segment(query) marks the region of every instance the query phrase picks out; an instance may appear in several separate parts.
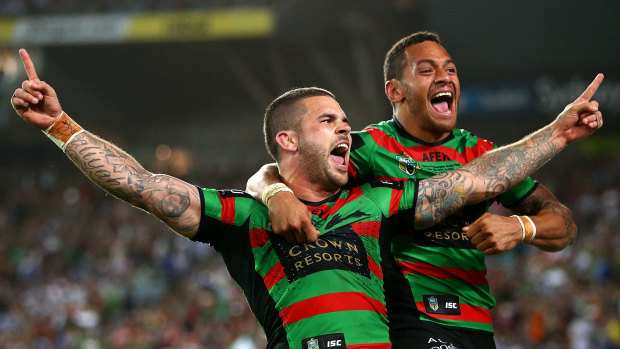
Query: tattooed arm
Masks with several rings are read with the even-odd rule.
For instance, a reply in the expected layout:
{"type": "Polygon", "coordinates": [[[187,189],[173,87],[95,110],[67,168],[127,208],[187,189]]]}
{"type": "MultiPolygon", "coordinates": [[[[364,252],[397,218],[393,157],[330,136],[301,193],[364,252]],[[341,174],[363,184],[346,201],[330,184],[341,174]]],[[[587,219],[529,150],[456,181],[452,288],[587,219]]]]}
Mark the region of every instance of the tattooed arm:
{"type": "Polygon", "coordinates": [[[85,175],[107,192],[122,200],[127,202],[156,216],[177,233],[192,238],[197,231],[200,220],[200,201],[198,189],[192,185],[174,177],[163,174],[154,174],[146,170],[131,156],[116,146],[88,132],[84,132],[79,135],[67,145],[66,154],[85,175]]]}
{"type": "Polygon", "coordinates": [[[476,203],[495,196],[507,190],[535,171],[563,149],[567,144],[587,137],[602,125],[602,115],[598,109],[598,102],[590,101],[604,77],[600,73],[592,83],[576,101],[568,105],[554,122],[513,144],[496,149],[474,159],[459,169],[445,173],[420,181],[415,213],[416,229],[429,227],[456,212],[463,206],[476,203]]]}
{"type": "Polygon", "coordinates": [[[12,97],[11,102],[18,115],[31,125],[47,131],[48,135],[65,151],[67,155],[83,173],[107,192],[156,216],[176,232],[191,238],[197,231],[201,215],[199,193],[196,187],[178,179],[170,176],[148,172],[131,156],[116,146],[82,129],[62,111],[61,105],[53,88],[38,78],[33,64],[27,52],[22,49],[20,53],[29,80],[24,81],[21,88],[17,89],[12,97]]]}

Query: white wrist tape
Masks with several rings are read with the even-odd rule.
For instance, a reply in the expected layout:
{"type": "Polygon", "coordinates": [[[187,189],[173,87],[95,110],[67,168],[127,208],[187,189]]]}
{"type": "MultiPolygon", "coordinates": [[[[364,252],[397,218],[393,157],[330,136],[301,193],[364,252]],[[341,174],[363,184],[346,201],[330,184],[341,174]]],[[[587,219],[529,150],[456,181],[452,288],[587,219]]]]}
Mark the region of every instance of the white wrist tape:
{"type": "Polygon", "coordinates": [[[266,187],[261,197],[262,197],[263,204],[267,206],[270,199],[277,193],[282,191],[286,191],[294,194],[292,190],[287,186],[283,183],[275,183],[266,187]]]}

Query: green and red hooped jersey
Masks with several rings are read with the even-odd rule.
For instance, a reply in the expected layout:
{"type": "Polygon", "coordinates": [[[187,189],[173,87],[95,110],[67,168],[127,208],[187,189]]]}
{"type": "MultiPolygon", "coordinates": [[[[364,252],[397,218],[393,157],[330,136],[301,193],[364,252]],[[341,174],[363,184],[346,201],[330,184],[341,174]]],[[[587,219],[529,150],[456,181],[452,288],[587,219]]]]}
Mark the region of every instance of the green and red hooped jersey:
{"type": "MultiPolygon", "coordinates": [[[[397,227],[392,233],[391,255],[383,256],[386,294],[390,324],[394,334],[397,330],[420,327],[429,322],[465,330],[493,332],[490,310],[495,304],[495,298],[491,295],[486,277],[486,268],[484,254],[476,249],[467,239],[461,228],[471,223],[487,210],[490,202],[464,207],[461,212],[430,228],[418,231],[397,227]]],[[[449,137],[435,144],[427,144],[408,134],[396,119],[369,126],[360,132],[353,133],[350,173],[356,182],[371,180],[422,179],[457,168],[495,147],[491,142],[479,138],[465,130],[455,129],[449,137]]],[[[514,205],[531,193],[538,185],[530,177],[497,198],[506,208],[514,205]]]]}
{"type": "Polygon", "coordinates": [[[243,191],[200,189],[203,212],[199,230],[193,240],[211,244],[222,256],[230,274],[242,290],[252,310],[266,333],[269,348],[322,349],[388,349],[390,345],[378,238],[383,223],[398,220],[412,225],[414,220],[414,208],[417,192],[417,181],[376,181],[342,191],[332,197],[317,203],[306,202],[311,213],[313,225],[321,233],[318,242],[309,244],[296,244],[287,242],[270,231],[267,208],[243,191]]]}

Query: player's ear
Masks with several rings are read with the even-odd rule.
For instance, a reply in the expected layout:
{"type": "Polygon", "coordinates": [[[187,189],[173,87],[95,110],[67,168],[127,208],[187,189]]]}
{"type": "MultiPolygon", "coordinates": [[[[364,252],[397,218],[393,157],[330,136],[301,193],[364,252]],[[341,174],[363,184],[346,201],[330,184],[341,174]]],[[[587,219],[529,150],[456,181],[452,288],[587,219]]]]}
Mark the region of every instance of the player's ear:
{"type": "Polygon", "coordinates": [[[289,130],[285,130],[279,132],[276,136],[276,141],[281,149],[282,151],[293,152],[298,151],[299,141],[299,137],[296,131],[289,130]]]}
{"type": "Polygon", "coordinates": [[[385,84],[385,93],[389,100],[393,103],[397,103],[401,102],[404,98],[404,96],[403,89],[401,84],[398,80],[394,79],[389,79],[385,84]]]}

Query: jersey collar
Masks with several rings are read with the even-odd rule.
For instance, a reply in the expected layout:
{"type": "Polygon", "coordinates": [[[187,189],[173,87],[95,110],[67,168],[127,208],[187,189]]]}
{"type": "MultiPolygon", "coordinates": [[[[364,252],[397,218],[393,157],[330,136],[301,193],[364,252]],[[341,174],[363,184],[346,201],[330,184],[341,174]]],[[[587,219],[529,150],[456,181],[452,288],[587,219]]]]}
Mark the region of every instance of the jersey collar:
{"type": "Polygon", "coordinates": [[[399,135],[406,138],[416,142],[430,147],[435,146],[442,145],[448,142],[454,138],[454,130],[445,138],[437,142],[431,143],[426,142],[408,133],[402,124],[397,120],[394,115],[391,121],[394,123],[394,127],[399,135]]]}

